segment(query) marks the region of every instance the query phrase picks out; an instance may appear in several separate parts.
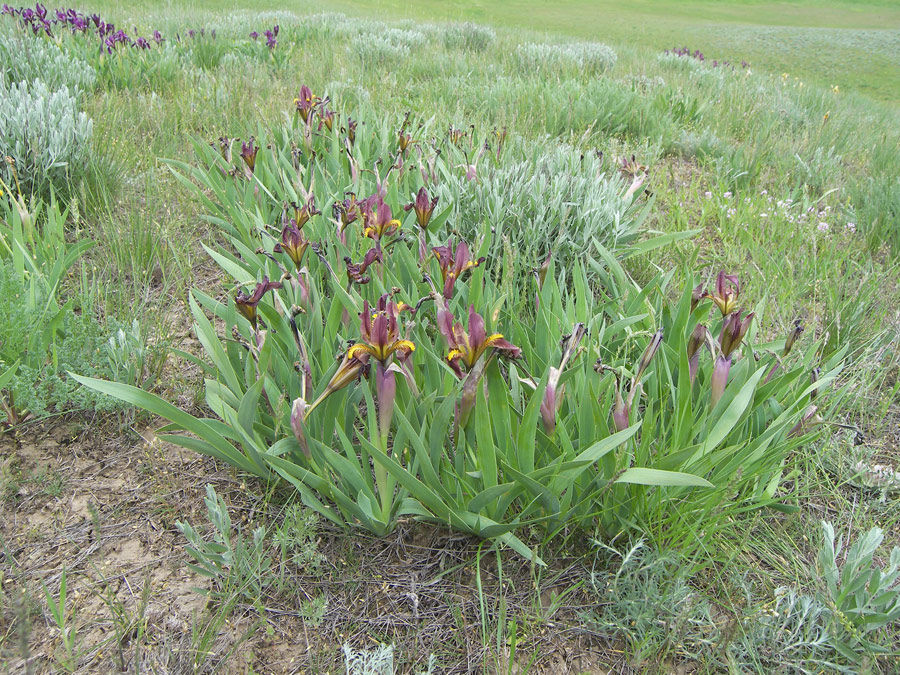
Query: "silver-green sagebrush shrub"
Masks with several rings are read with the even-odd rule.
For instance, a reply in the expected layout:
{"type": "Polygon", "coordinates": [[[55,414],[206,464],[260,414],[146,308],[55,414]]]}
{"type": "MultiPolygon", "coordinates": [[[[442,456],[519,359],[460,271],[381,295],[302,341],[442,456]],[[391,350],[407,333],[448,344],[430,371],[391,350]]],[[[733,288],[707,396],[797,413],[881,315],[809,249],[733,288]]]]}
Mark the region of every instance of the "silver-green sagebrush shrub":
{"type": "Polygon", "coordinates": [[[608,46],[600,43],[574,43],[564,44],[524,43],[517,46],[515,54],[518,66],[527,73],[538,71],[551,72],[559,74],[578,73],[593,75],[604,73],[612,69],[616,63],[617,57],[615,50],[608,46]]]}
{"type": "Polygon", "coordinates": [[[79,111],[77,97],[66,86],[54,91],[41,81],[12,83],[0,76],[0,156],[5,160],[0,167],[0,174],[9,191],[16,191],[26,194],[47,194],[52,190],[59,192],[80,181],[84,174],[93,130],[92,122],[84,112],[79,111]],[[7,157],[13,161],[11,166],[7,157]]]}
{"type": "MultiPolygon", "coordinates": [[[[212,538],[205,538],[188,523],[177,521],[175,526],[188,542],[187,551],[194,561],[189,567],[200,575],[209,579],[212,586],[210,592],[220,600],[227,601],[237,598],[253,603],[258,602],[268,593],[285,591],[290,587],[292,578],[299,572],[306,573],[316,572],[324,557],[315,548],[315,520],[305,516],[295,507],[289,508],[283,523],[271,533],[261,526],[254,529],[248,539],[240,529],[233,527],[226,504],[211,485],[207,485],[204,501],[212,528],[212,538]]],[[[307,613],[317,601],[312,601],[300,610],[307,613]]]]}
{"type": "Polygon", "coordinates": [[[469,241],[487,224],[492,230],[491,256],[502,256],[504,246],[510,247],[517,255],[536,267],[552,249],[560,265],[567,269],[587,251],[596,253],[599,248],[616,249],[625,247],[636,238],[646,211],[635,197],[645,179],[642,170],[625,180],[605,166],[601,157],[594,154],[584,155],[564,146],[551,146],[533,158],[522,160],[488,161],[493,158],[477,151],[472,160],[472,171],[466,174],[454,173],[449,175],[440,192],[453,204],[453,222],[458,233],[469,241]]]}
{"type": "MultiPolygon", "coordinates": [[[[189,301],[205,359],[183,354],[203,369],[209,417],[195,418],[158,397],[128,386],[84,377],[78,381],[169,419],[164,438],[218,458],[251,475],[290,482],[308,507],[335,523],[359,526],[384,535],[404,516],[436,521],[479,536],[498,540],[532,559],[531,537],[549,538],[574,527],[609,537],[630,529],[701,545],[736,513],[766,506],[785,509],[781,487],[791,473],[790,452],[816,432],[818,408],[831,405],[817,396],[839,372],[841,354],[821,364],[816,343],[797,349],[798,328],[787,341],[754,345],[753,315],[739,309],[747,291],[723,272],[709,290],[671,287],[672,274],[661,274],[642,290],[628,276],[617,258],[658,244],[654,240],[622,250],[596,242],[563,264],[552,249],[537,270],[528,258],[499,247],[501,208],[474,226],[453,213],[465,196],[450,189],[459,174],[477,182],[463,137],[470,132],[476,149],[502,136],[451,129],[441,134],[407,116],[393,125],[368,114],[356,120],[304,85],[296,98],[292,125],[244,138],[196,144],[197,163],[169,163],[179,180],[201,200],[221,238],[205,250],[235,286],[224,299],[195,290],[189,301]]],[[[632,161],[623,166],[638,178],[644,169],[632,161]]],[[[542,236],[539,219],[529,232],[542,236]]]]}
{"type": "Polygon", "coordinates": [[[353,37],[350,41],[350,48],[353,52],[364,64],[376,66],[383,66],[407,59],[410,55],[410,46],[401,42],[396,42],[384,36],[375,34],[361,34],[353,37]]]}
{"type": "Polygon", "coordinates": [[[96,79],[96,73],[89,63],[63,49],[59,44],[49,39],[33,36],[18,31],[12,32],[5,26],[6,30],[0,27],[0,60],[6,72],[6,77],[9,82],[31,82],[39,80],[45,83],[49,89],[54,90],[66,87],[77,96],[79,92],[85,92],[92,88],[96,79]]]}
{"type": "Polygon", "coordinates": [[[457,49],[480,52],[488,48],[496,40],[496,34],[491,28],[468,22],[457,24],[449,24],[442,27],[442,38],[446,49],[457,49]]]}

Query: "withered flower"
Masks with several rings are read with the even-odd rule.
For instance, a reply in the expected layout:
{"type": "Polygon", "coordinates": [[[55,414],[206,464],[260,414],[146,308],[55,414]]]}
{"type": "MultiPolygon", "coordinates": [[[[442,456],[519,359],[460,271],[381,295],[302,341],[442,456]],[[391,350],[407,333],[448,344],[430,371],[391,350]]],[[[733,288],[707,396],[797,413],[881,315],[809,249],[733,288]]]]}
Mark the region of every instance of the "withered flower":
{"type": "Polygon", "coordinates": [[[787,356],[790,352],[795,342],[803,332],[804,328],[800,319],[796,319],[794,322],[794,326],[792,331],[787,337],[782,355],[787,356]]]}
{"type": "Polygon", "coordinates": [[[351,258],[345,256],[344,261],[346,265],[348,277],[349,281],[363,285],[369,283],[371,277],[364,275],[367,269],[376,262],[383,262],[382,251],[376,247],[372,247],[366,254],[362,263],[358,264],[352,262],[351,258]]]}
{"type": "Polygon", "coordinates": [[[550,372],[540,410],[545,431],[549,435],[555,431],[557,414],[562,404],[565,391],[565,384],[560,386],[559,381],[570,359],[574,356],[585,333],[585,326],[582,322],[574,325],[572,333],[563,337],[561,342],[563,350],[559,367],[550,367],[550,372]]]}
{"type": "Polygon", "coordinates": [[[410,114],[408,111],[404,118],[404,120],[397,135],[400,153],[403,154],[411,143],[411,136],[406,130],[409,122],[410,114]]]}
{"type": "Polygon", "coordinates": [[[708,332],[705,326],[701,324],[696,325],[688,341],[687,348],[687,353],[689,361],[689,369],[690,383],[694,382],[699,365],[700,349],[707,342],[708,332]]]}
{"type": "Polygon", "coordinates": [[[320,130],[323,123],[329,132],[332,131],[335,118],[335,111],[323,107],[320,112],[320,130]]]}
{"type": "Polygon", "coordinates": [[[701,300],[706,296],[705,290],[703,287],[702,283],[696,286],[692,291],[691,304],[691,313],[695,310],[701,300]]]}
{"type": "Polygon", "coordinates": [[[613,421],[617,431],[622,431],[628,427],[632,405],[642,388],[641,379],[662,343],[663,339],[663,332],[661,328],[656,332],[642,355],[637,371],[630,383],[628,397],[623,400],[619,376],[616,376],[616,400],[613,412],[613,421]]]}
{"type": "Polygon", "coordinates": [[[297,228],[302,229],[312,216],[321,214],[322,211],[316,210],[314,196],[311,193],[304,204],[300,205],[292,201],[290,205],[294,212],[294,221],[297,228]]]}
{"type": "Polygon", "coordinates": [[[448,136],[450,140],[454,145],[458,145],[466,136],[466,132],[464,130],[456,128],[451,125],[448,130],[448,136]]]}
{"type": "Polygon", "coordinates": [[[369,354],[362,352],[350,354],[349,350],[340,357],[341,363],[321,394],[312,405],[305,409],[303,416],[306,420],[314,409],[329,396],[355,382],[368,376],[370,368],[369,361],[369,354]]]}

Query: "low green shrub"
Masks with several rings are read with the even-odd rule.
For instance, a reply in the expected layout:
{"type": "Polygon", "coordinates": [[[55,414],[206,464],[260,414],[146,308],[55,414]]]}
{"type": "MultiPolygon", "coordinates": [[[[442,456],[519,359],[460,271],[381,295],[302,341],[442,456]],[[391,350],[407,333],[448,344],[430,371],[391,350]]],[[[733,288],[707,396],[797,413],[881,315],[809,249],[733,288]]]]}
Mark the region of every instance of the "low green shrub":
{"type": "Polygon", "coordinates": [[[823,539],[817,559],[817,570],[825,583],[824,598],[835,616],[835,634],[831,641],[843,655],[853,659],[860,650],[884,651],[883,647],[872,640],[872,634],[900,619],[900,547],[894,547],[890,553],[888,566],[882,571],[873,560],[885,536],[881,528],[872,528],[849,547],[842,564],[839,563],[844,546],[836,540],[833,526],[830,522],[822,521],[823,539]]]}
{"type": "Polygon", "coordinates": [[[90,309],[90,297],[76,292],[66,302],[62,299],[72,268],[92,243],[86,240],[75,243],[67,243],[66,214],[53,202],[46,206],[36,203],[28,210],[20,202],[12,204],[6,199],[0,199],[0,387],[3,418],[0,424],[11,426],[28,419],[69,411],[120,409],[120,403],[80,387],[66,373],[73,370],[105,378],[128,375],[123,381],[141,386],[148,383],[145,367],[151,350],[134,326],[128,333],[112,319],[105,326],[97,321],[90,309]],[[123,337],[113,359],[108,330],[123,337]]]}
{"type": "MultiPolygon", "coordinates": [[[[247,539],[240,529],[233,527],[226,504],[211,485],[207,485],[204,501],[212,531],[211,541],[206,539],[187,522],[176,522],[176,527],[188,542],[187,551],[194,561],[189,567],[199,575],[209,579],[212,586],[209,592],[220,601],[227,604],[237,599],[251,603],[262,603],[270,592],[280,593],[287,591],[298,573],[312,574],[322,565],[324,558],[316,547],[316,520],[296,506],[288,509],[283,524],[270,532],[263,526],[255,528],[247,539]]],[[[321,600],[309,600],[301,610],[310,615],[317,605],[320,611],[325,609],[321,600]]]]}

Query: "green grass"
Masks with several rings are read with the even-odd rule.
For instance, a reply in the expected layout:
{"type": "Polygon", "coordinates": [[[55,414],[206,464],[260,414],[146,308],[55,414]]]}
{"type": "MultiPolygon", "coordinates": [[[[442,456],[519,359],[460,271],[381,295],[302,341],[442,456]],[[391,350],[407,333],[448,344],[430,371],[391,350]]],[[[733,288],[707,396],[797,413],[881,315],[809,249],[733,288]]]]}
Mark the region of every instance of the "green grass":
{"type": "Polygon", "coordinates": [[[829,86],[859,91],[887,100],[900,101],[900,9],[888,2],[686,2],[650,0],[624,3],[607,0],[566,0],[550,3],[531,0],[514,0],[510,2],[446,2],[435,0],[361,2],[353,0],[339,0],[330,7],[339,11],[364,12],[384,18],[417,18],[476,21],[507,27],[659,49],[685,45],[703,51],[709,59],[727,60],[737,64],[746,59],[754,67],[778,73],[785,72],[829,86]]]}
{"type": "MultiPolygon", "coordinates": [[[[432,21],[472,21],[505,28],[524,29],[546,37],[567,36],[606,41],[621,46],[647,47],[658,50],[684,45],[703,51],[708,58],[740,63],[744,59],[754,68],[780,74],[784,72],[818,84],[864,93],[880,100],[900,102],[900,8],[889,0],[762,2],[647,0],[624,3],[607,0],[565,0],[549,3],[538,0],[515,0],[500,2],[453,0],[380,0],[373,2],[342,0],[324,3],[313,0],[298,0],[289,3],[263,1],[258,8],[299,11],[338,11],[388,20],[409,19],[432,21]]],[[[240,7],[240,3],[206,0],[189,6],[214,11],[240,7]]]]}

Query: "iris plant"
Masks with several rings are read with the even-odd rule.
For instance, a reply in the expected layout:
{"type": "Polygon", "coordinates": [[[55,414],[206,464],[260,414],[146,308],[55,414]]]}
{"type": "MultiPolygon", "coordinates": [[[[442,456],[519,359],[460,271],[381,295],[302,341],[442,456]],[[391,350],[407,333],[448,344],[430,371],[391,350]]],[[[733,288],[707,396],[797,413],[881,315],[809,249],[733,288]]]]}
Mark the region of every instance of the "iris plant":
{"type": "Polygon", "coordinates": [[[617,431],[622,431],[628,428],[632,406],[635,398],[639,396],[642,387],[641,378],[661,345],[663,338],[663,332],[661,328],[653,337],[642,355],[636,374],[631,380],[627,398],[623,399],[620,385],[617,381],[615,406],[613,412],[614,425],[617,431]]]}
{"type": "Polygon", "coordinates": [[[565,390],[565,385],[560,385],[559,380],[568,363],[577,352],[580,343],[585,333],[585,327],[584,323],[577,323],[571,334],[563,336],[561,343],[563,350],[559,367],[550,367],[548,381],[540,409],[544,429],[548,435],[553,434],[556,427],[557,415],[563,401],[565,390]]]}

